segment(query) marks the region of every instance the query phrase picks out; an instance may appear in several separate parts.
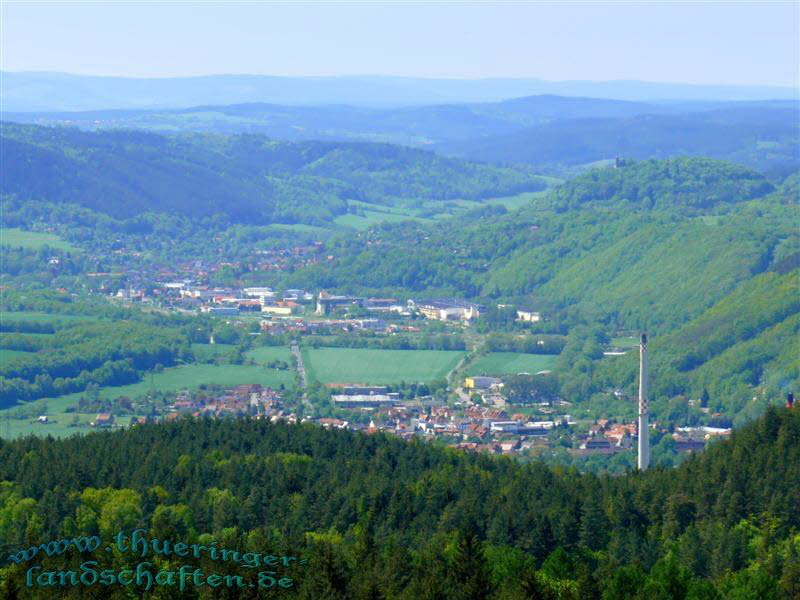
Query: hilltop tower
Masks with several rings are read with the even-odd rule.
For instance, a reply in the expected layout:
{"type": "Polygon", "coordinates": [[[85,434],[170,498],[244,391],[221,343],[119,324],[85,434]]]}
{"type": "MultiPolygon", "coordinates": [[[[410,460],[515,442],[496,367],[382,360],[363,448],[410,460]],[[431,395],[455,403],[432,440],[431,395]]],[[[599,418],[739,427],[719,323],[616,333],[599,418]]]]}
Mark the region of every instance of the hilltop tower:
{"type": "Polygon", "coordinates": [[[648,403],[646,393],[646,350],[647,338],[644,332],[641,336],[640,347],[640,364],[639,385],[638,408],[638,454],[637,465],[640,470],[646,470],[649,465],[650,456],[649,439],[649,416],[648,403]]]}

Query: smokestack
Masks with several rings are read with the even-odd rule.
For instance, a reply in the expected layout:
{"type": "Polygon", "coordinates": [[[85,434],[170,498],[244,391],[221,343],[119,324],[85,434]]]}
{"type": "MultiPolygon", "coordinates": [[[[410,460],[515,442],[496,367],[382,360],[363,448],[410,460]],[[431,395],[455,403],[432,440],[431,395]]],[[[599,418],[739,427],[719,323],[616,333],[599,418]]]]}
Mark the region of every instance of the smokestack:
{"type": "Polygon", "coordinates": [[[646,470],[649,465],[650,454],[649,441],[649,415],[647,398],[646,393],[646,352],[647,336],[643,333],[641,336],[640,347],[640,366],[639,385],[638,408],[638,454],[637,465],[640,470],[646,470]]]}

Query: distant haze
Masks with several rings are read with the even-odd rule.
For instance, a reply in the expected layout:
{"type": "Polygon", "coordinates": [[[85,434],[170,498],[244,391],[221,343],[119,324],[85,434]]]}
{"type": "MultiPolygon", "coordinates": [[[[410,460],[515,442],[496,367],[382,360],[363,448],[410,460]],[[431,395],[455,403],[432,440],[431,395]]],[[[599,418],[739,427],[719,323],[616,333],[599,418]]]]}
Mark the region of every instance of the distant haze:
{"type": "Polygon", "coordinates": [[[199,77],[146,79],[84,76],[55,73],[17,73],[3,72],[0,96],[3,112],[61,111],[149,108],[176,108],[212,104],[218,105],[253,102],[305,105],[347,104],[357,106],[392,106],[494,101],[530,95],[549,94],[630,100],[741,100],[790,99],[797,96],[792,88],[755,86],[706,86],[628,81],[593,82],[589,81],[552,82],[533,79],[479,79],[475,80],[410,78],[371,76],[355,77],[275,77],[259,75],[223,75],[199,77]]]}

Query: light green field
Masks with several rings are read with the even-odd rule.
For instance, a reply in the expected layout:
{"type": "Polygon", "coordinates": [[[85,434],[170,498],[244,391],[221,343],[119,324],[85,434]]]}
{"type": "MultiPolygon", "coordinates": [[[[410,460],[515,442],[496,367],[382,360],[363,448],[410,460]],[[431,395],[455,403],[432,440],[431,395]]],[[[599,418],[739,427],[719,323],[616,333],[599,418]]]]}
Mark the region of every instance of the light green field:
{"type": "Polygon", "coordinates": [[[0,364],[4,364],[8,362],[17,358],[22,358],[31,356],[35,353],[25,351],[5,349],[0,349],[0,364]]]}
{"type": "Polygon", "coordinates": [[[310,379],[315,379],[323,383],[350,383],[389,384],[403,382],[428,382],[438,379],[443,379],[456,365],[464,353],[456,351],[355,349],[347,348],[302,348],[303,361],[310,379]]]}
{"type": "MultiPolygon", "coordinates": [[[[52,414],[48,413],[48,423],[39,423],[30,418],[22,419],[12,419],[0,415],[0,438],[8,439],[30,435],[43,436],[63,437],[79,433],[87,433],[96,430],[88,425],[96,418],[96,413],[89,414],[69,413],[52,414]],[[76,415],[79,421],[77,425],[73,422],[76,415]]],[[[119,422],[127,426],[130,422],[130,416],[118,418],[119,422]]]]}
{"type": "Polygon", "coordinates": [[[224,354],[234,349],[236,347],[231,344],[210,344],[194,343],[190,345],[195,355],[196,360],[201,362],[215,357],[221,354],[224,354]]]}
{"type": "Polygon", "coordinates": [[[336,224],[357,229],[366,229],[373,225],[384,222],[394,222],[410,220],[420,220],[412,216],[390,212],[383,212],[371,210],[364,210],[364,216],[362,216],[350,213],[336,217],[334,221],[336,224]]]}
{"type": "Polygon", "coordinates": [[[313,225],[301,224],[290,224],[274,223],[264,227],[264,229],[269,230],[269,229],[286,231],[305,232],[320,232],[325,230],[325,228],[313,225]]]}
{"type": "Polygon", "coordinates": [[[432,222],[438,219],[448,218],[487,205],[503,205],[510,211],[527,205],[547,194],[545,190],[536,192],[526,192],[511,196],[490,198],[478,201],[472,200],[456,199],[445,201],[432,201],[422,202],[411,200],[404,206],[382,206],[351,200],[348,204],[362,210],[363,216],[350,213],[339,216],[334,220],[336,224],[361,230],[382,222],[393,222],[409,220],[432,222]]]}
{"type": "Polygon", "coordinates": [[[246,358],[251,359],[260,364],[265,364],[277,360],[284,361],[291,364],[290,351],[287,346],[264,346],[250,350],[245,353],[246,358]]]}
{"type": "Polygon", "coordinates": [[[483,201],[478,204],[503,205],[509,210],[514,210],[530,204],[536,200],[544,196],[548,193],[547,189],[542,191],[534,192],[525,192],[512,196],[492,198],[483,201]]]}
{"type": "Polygon", "coordinates": [[[26,231],[16,228],[0,228],[0,245],[6,245],[14,247],[21,247],[31,249],[37,249],[46,246],[56,249],[68,251],[78,251],[79,249],[54,234],[37,232],[26,231]]]}
{"type": "MultiPolygon", "coordinates": [[[[145,395],[152,390],[171,392],[186,389],[192,389],[204,384],[217,384],[223,386],[232,386],[242,384],[259,384],[276,388],[282,384],[289,387],[294,381],[293,371],[282,371],[255,366],[225,364],[227,365],[187,365],[169,368],[160,373],[147,374],[141,382],[129,385],[100,387],[99,398],[110,399],[125,396],[132,398],[145,395]]],[[[47,406],[47,411],[42,411],[49,415],[63,413],[67,407],[74,405],[85,394],[78,392],[53,398],[44,398],[21,406],[47,406]]],[[[0,410],[0,419],[4,411],[14,411],[18,406],[0,410]]]]}
{"type": "Polygon", "coordinates": [[[555,364],[558,355],[547,355],[505,352],[494,352],[483,356],[470,366],[469,375],[485,375],[494,376],[524,373],[534,374],[544,370],[551,370],[555,364]]]}
{"type": "Polygon", "coordinates": [[[612,338],[610,345],[615,348],[633,348],[639,345],[639,339],[635,336],[628,336],[626,337],[620,337],[612,338]]]}
{"type": "Polygon", "coordinates": [[[87,315],[77,315],[54,313],[49,313],[26,311],[0,311],[0,322],[5,320],[19,322],[30,322],[63,323],[79,321],[88,321],[99,320],[101,318],[87,315]]]}
{"type": "Polygon", "coordinates": [[[4,336],[12,335],[23,339],[27,338],[32,339],[42,339],[51,338],[55,335],[53,333],[45,332],[0,332],[0,339],[4,336]]]}

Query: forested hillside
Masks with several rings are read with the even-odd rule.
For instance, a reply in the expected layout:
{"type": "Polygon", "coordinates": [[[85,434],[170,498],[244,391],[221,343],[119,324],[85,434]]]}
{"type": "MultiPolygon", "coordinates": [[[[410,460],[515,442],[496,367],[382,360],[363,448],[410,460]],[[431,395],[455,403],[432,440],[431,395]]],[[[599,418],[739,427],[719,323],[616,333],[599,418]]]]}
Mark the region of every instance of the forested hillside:
{"type": "Polygon", "coordinates": [[[437,149],[444,154],[505,164],[526,163],[556,170],[621,156],[639,159],[678,156],[703,156],[732,161],[782,176],[797,168],[800,139],[798,135],[798,108],[790,107],[724,109],[675,115],[647,113],[617,118],[567,118],[536,125],[510,133],[491,136],[475,136],[474,140],[446,142],[437,149]]]}
{"type": "Polygon", "coordinates": [[[7,119],[14,122],[45,124],[67,124],[85,129],[123,128],[167,132],[179,131],[235,134],[240,133],[258,133],[285,140],[313,140],[386,141],[411,145],[420,145],[512,133],[522,127],[558,119],[589,117],[628,117],[647,112],[671,112],[675,109],[645,103],[605,99],[541,95],[481,104],[441,104],[382,109],[357,106],[299,106],[253,103],[165,110],[118,110],[54,113],[8,113],[7,119]]]}
{"type": "Polygon", "coordinates": [[[694,316],[741,282],[797,251],[797,237],[791,221],[794,187],[790,180],[777,191],[760,175],[744,168],[708,159],[675,159],[632,163],[620,169],[597,169],[577,178],[523,208],[512,212],[487,210],[436,225],[382,224],[360,235],[332,239],[327,247],[337,259],[323,268],[304,269],[290,276],[290,283],[352,290],[387,289],[442,289],[458,295],[491,298],[528,295],[531,302],[541,301],[566,306],[577,304],[606,317],[617,316],[620,326],[657,328],[667,321],[694,316]],[[674,293],[684,302],[663,301],[676,284],[686,293],[674,293]],[[620,305],[629,297],[639,297],[627,307],[620,305]],[[641,293],[652,295],[650,302],[641,302],[641,293]]]}
{"type": "MultiPolygon", "coordinates": [[[[800,514],[800,414],[779,408],[674,470],[610,477],[551,470],[539,464],[522,465],[505,459],[454,452],[391,438],[247,420],[181,422],[56,441],[31,438],[0,444],[0,550],[5,566],[0,584],[4,597],[22,597],[26,569],[33,565],[64,570],[88,560],[98,560],[97,570],[134,565],[144,559],[124,552],[81,554],[70,548],[54,558],[38,555],[15,566],[8,555],[45,540],[96,534],[108,544],[116,533],[142,527],[150,538],[208,545],[212,540],[229,549],[301,557],[309,562],[279,569],[294,579],[294,585],[281,593],[302,598],[439,598],[461,600],[486,598],[721,599],[725,598],[794,599],[800,590],[800,514]]],[[[244,575],[246,581],[255,581],[255,569],[244,567],[244,561],[213,562],[205,558],[184,560],[210,571],[244,575]]],[[[154,570],[176,568],[166,557],[149,556],[154,570]]],[[[24,590],[25,597],[51,597],[52,589],[24,590]]],[[[84,589],[60,588],[61,598],[82,595],[84,589]]],[[[256,590],[244,589],[236,597],[255,597],[256,590]]],[[[197,589],[190,587],[182,597],[195,597],[197,589]]]]}
{"type": "Polygon", "coordinates": [[[635,357],[604,358],[601,344],[579,342],[595,338],[581,325],[608,330],[648,331],[653,337],[655,414],[676,419],[686,412],[686,399],[711,394],[713,408],[742,421],[757,414],[800,380],[796,314],[800,309],[800,241],[796,229],[796,178],[791,178],[776,190],[759,175],[741,167],[707,159],[674,159],[629,164],[619,169],[596,170],[572,180],[530,206],[515,212],[429,226],[402,224],[374,228],[361,237],[329,242],[329,250],[336,258],[332,265],[303,269],[285,278],[291,284],[356,291],[438,290],[442,293],[481,298],[485,303],[512,302],[542,310],[561,334],[568,328],[576,343],[560,369],[561,394],[572,401],[602,400],[607,391],[622,387],[634,392],[636,369],[635,357]]]}
{"type": "Polygon", "coordinates": [[[133,217],[149,211],[200,218],[220,215],[234,222],[258,225],[273,223],[325,223],[348,210],[348,200],[387,205],[463,199],[476,199],[542,189],[545,184],[527,168],[503,168],[439,157],[429,152],[381,144],[317,142],[287,143],[253,135],[227,137],[207,135],[165,136],[136,131],[83,132],[74,128],[47,128],[4,123],[2,127],[2,160],[3,193],[24,200],[76,204],[115,217],[133,217]]]}
{"type": "Polygon", "coordinates": [[[433,149],[443,154],[505,164],[530,164],[552,173],[569,173],[583,165],[620,156],[639,159],[684,155],[720,158],[755,167],[779,178],[798,165],[798,105],[790,100],[751,102],[637,102],[600,98],[536,95],[495,102],[376,108],[342,105],[314,106],[291,106],[253,102],[245,104],[200,106],[167,110],[117,110],[53,113],[8,113],[6,119],[15,122],[70,126],[85,129],[135,129],[166,133],[187,132],[234,134],[261,134],[283,140],[322,140],[386,142],[433,149]]]}

